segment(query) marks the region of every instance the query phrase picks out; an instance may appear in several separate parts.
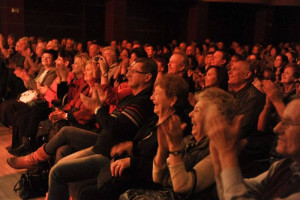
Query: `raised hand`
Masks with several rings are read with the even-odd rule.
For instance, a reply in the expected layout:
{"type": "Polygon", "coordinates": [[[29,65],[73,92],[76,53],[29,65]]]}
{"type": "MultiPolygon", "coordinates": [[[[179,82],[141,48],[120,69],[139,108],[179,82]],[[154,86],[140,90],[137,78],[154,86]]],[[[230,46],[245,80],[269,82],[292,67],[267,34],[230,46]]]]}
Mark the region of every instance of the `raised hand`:
{"type": "Polygon", "coordinates": [[[268,99],[273,103],[279,101],[281,101],[283,97],[282,92],[281,92],[279,87],[276,84],[269,80],[263,80],[262,83],[262,89],[266,94],[268,99]]]}
{"type": "Polygon", "coordinates": [[[181,123],[181,122],[180,118],[176,115],[175,114],[173,115],[163,123],[160,126],[166,137],[166,141],[168,146],[169,151],[172,151],[181,149],[181,144],[183,137],[183,130],[185,129],[186,125],[185,123],[181,123]]]}
{"type": "Polygon", "coordinates": [[[208,113],[206,117],[205,126],[206,132],[210,140],[210,145],[213,147],[217,147],[212,151],[216,150],[213,154],[215,161],[220,160],[223,168],[225,166],[227,167],[237,165],[237,155],[240,148],[239,134],[239,130],[242,116],[238,116],[234,119],[232,123],[230,124],[226,121],[225,117],[220,114],[215,105],[211,105],[208,109],[209,109],[208,113]]]}
{"type": "Polygon", "coordinates": [[[82,94],[80,94],[80,97],[83,104],[86,108],[92,111],[93,111],[97,108],[102,107],[102,106],[106,100],[107,96],[107,95],[99,86],[99,84],[95,84],[95,85],[92,92],[92,97],[88,97],[82,94]]]}

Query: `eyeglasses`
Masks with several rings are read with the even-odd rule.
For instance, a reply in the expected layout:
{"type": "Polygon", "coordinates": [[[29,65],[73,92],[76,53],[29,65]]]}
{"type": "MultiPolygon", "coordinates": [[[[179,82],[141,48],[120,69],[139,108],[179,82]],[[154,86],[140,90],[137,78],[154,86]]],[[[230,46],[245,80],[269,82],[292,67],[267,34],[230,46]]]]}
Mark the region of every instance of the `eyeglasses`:
{"type": "Polygon", "coordinates": [[[281,119],[281,124],[282,128],[286,129],[287,128],[290,126],[300,126],[300,123],[293,122],[289,120],[285,119],[281,119]]]}
{"type": "Polygon", "coordinates": [[[133,73],[131,74],[135,73],[142,74],[146,74],[149,72],[144,72],[135,70],[133,69],[129,69],[127,73],[133,73]]]}

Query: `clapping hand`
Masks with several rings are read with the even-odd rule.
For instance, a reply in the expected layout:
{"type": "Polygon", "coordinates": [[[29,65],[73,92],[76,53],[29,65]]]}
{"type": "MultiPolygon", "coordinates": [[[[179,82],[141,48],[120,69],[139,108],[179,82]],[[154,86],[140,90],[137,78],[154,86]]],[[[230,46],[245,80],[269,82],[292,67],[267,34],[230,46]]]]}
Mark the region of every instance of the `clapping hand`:
{"type": "Polygon", "coordinates": [[[97,108],[102,107],[105,102],[107,98],[107,93],[102,90],[104,89],[100,88],[99,84],[95,84],[95,85],[92,92],[92,97],[88,97],[82,94],[80,94],[80,97],[83,104],[86,108],[92,111],[93,111],[97,108]]]}
{"type": "Polygon", "coordinates": [[[211,105],[208,109],[205,124],[205,129],[208,136],[210,140],[210,147],[212,159],[214,163],[215,173],[218,175],[222,169],[233,166],[238,165],[237,161],[237,157],[239,149],[246,144],[246,140],[239,140],[239,130],[242,118],[242,116],[237,116],[230,125],[223,115],[222,116],[215,106],[211,105]]]}

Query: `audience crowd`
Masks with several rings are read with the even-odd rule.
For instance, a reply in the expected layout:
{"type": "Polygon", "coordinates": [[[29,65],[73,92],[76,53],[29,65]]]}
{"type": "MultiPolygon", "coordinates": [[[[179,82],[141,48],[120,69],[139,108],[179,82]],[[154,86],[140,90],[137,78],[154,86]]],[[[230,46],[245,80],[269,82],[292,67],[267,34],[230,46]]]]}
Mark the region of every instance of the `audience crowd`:
{"type": "Polygon", "coordinates": [[[24,37],[17,39],[12,33],[5,38],[0,33],[0,121],[12,131],[12,144],[5,149],[13,156],[7,160],[8,165],[16,169],[29,169],[46,161],[51,163],[47,196],[47,200],[72,199],[210,199],[300,199],[300,91],[300,44],[292,43],[243,45],[235,41],[230,44],[207,39],[202,43],[173,42],[159,45],[126,40],[101,43],[95,40],[84,43],[68,38],[47,40],[41,37],[24,37]]]}

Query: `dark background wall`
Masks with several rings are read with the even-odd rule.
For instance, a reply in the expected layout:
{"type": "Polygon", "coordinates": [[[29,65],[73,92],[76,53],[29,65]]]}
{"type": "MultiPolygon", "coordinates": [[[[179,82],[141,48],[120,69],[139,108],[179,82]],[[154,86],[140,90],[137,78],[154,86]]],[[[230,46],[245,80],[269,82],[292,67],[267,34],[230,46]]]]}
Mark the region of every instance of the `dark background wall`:
{"type": "MultiPolygon", "coordinates": [[[[191,0],[80,0],[76,1],[66,0],[0,0],[0,33],[6,35],[10,33],[14,33],[19,36],[27,35],[42,36],[48,38],[56,38],[71,37],[77,40],[84,41],[94,39],[101,41],[119,40],[123,39],[136,40],[143,42],[165,43],[175,39],[182,41],[192,41],[190,40],[203,41],[207,36],[216,41],[222,41],[229,42],[236,40],[244,43],[263,42],[300,42],[300,6],[279,6],[271,4],[261,3],[257,0],[253,3],[249,3],[215,2],[210,2],[191,0]]],[[[270,1],[260,1],[263,2],[272,2],[270,1]]]]}

